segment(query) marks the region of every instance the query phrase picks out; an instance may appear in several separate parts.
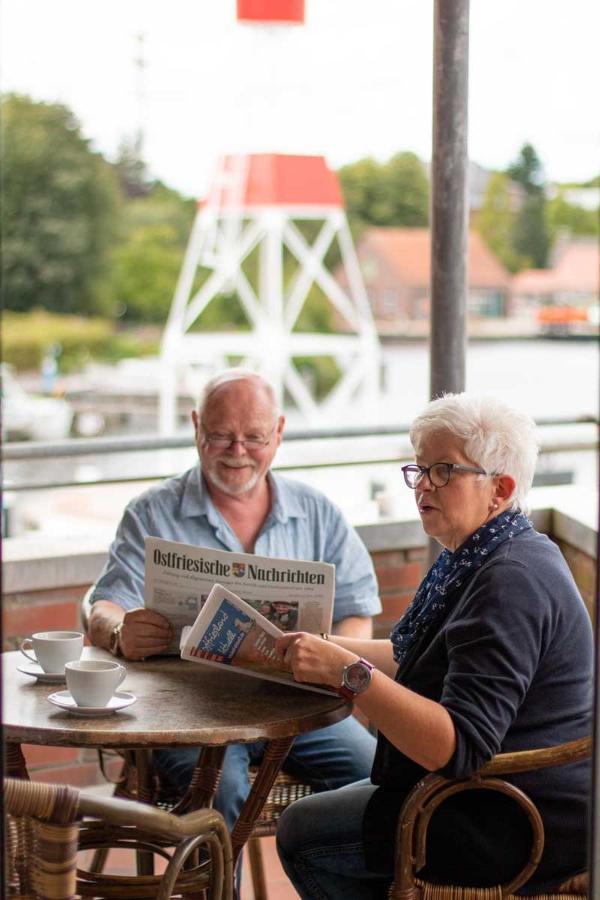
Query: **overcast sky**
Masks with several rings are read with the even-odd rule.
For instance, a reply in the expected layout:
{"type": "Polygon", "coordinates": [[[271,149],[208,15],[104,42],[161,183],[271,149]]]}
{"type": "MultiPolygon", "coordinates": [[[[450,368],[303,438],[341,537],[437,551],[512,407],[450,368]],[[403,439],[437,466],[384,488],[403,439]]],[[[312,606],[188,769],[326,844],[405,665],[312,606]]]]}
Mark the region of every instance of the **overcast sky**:
{"type": "MultiPolygon", "coordinates": [[[[368,155],[383,160],[398,150],[412,150],[428,161],[431,154],[432,32],[433,0],[306,0],[307,20],[303,27],[257,27],[235,23],[235,0],[3,0],[1,8],[2,91],[21,91],[39,99],[64,102],[72,108],[96,148],[113,157],[120,140],[143,126],[144,152],[151,174],[189,195],[203,195],[219,153],[231,151],[323,153],[334,168],[368,155]],[[140,56],[139,34],[143,35],[143,70],[134,62],[140,56]]],[[[505,168],[525,141],[533,143],[543,161],[548,179],[583,181],[600,172],[598,36],[600,32],[600,3],[590,0],[471,0],[470,57],[470,158],[489,168],[505,168]]]]}

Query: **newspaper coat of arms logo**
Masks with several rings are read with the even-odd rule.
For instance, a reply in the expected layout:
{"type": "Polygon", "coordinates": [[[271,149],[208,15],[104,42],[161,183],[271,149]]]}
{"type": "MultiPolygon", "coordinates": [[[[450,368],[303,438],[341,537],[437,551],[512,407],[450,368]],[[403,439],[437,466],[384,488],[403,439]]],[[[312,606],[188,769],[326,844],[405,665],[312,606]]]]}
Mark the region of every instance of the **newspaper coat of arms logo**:
{"type": "Polygon", "coordinates": [[[232,573],[234,577],[241,578],[245,576],[246,572],[246,564],[242,562],[237,562],[233,561],[232,564],[232,573]]]}

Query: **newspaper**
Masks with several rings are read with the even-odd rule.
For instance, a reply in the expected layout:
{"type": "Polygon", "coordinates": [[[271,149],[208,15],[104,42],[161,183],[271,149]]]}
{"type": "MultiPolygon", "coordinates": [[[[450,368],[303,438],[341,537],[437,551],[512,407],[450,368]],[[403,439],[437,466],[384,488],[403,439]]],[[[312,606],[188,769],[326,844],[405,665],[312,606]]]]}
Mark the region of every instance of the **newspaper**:
{"type": "Polygon", "coordinates": [[[312,633],[327,632],[331,630],[335,580],[335,566],[327,563],[267,557],[213,549],[150,537],[145,538],[145,606],[161,614],[171,622],[175,636],[169,652],[178,654],[182,628],[193,624],[216,581],[231,590],[283,632],[300,630],[312,633]]]}
{"type": "Polygon", "coordinates": [[[181,640],[181,658],[213,666],[230,667],[241,673],[309,690],[335,695],[338,691],[328,686],[297,682],[276,651],[275,640],[284,633],[237,595],[217,583],[213,587],[194,624],[190,627],[184,627],[181,640]]]}

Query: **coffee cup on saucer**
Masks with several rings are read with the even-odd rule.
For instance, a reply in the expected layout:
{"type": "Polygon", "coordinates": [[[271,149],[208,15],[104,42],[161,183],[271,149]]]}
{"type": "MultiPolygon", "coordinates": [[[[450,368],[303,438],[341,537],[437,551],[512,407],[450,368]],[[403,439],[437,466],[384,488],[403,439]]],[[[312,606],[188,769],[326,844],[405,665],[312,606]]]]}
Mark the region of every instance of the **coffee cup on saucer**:
{"type": "Polygon", "coordinates": [[[70,662],[65,665],[66,684],[68,689],[78,706],[85,707],[105,707],[109,702],[126,675],[126,668],[116,661],[98,660],[79,660],[70,662]]]}
{"type": "Polygon", "coordinates": [[[81,632],[67,631],[47,631],[33,634],[30,638],[26,638],[21,644],[20,649],[22,654],[32,662],[37,663],[47,673],[63,673],[66,663],[77,660],[82,656],[84,636],[81,632]],[[27,650],[34,650],[35,656],[30,655],[27,650]]]}

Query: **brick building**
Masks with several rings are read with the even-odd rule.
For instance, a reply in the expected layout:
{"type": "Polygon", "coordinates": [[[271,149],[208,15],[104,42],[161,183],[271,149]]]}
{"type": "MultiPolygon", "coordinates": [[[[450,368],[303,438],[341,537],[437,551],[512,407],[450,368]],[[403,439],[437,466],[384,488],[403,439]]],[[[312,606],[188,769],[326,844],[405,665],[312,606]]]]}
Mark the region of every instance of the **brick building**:
{"type": "MultiPolygon", "coordinates": [[[[430,233],[428,228],[392,228],[372,227],[367,230],[358,243],[357,252],[365,285],[378,331],[382,335],[401,329],[404,322],[428,319],[430,306],[430,233]]],[[[468,313],[473,316],[502,317],[506,315],[510,281],[509,273],[489,249],[476,231],[470,231],[468,242],[468,313]]]]}

